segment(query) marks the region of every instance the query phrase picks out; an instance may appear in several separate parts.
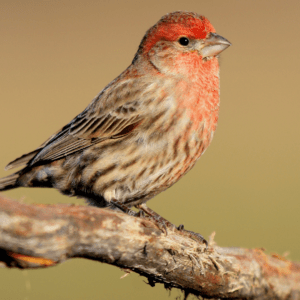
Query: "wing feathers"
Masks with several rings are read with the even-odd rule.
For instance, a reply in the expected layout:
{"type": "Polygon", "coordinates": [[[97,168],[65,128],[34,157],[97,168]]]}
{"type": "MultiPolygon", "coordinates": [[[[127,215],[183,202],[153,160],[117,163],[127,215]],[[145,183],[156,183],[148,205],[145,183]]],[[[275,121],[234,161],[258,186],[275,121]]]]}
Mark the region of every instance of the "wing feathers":
{"type": "Polygon", "coordinates": [[[29,153],[25,154],[9,163],[5,168],[5,170],[8,170],[25,165],[40,151],[40,148],[37,149],[29,153]]]}
{"type": "Polygon", "coordinates": [[[120,80],[119,82],[113,80],[112,85],[105,88],[86,109],[58,132],[52,136],[41,146],[37,149],[13,161],[7,165],[6,169],[10,169],[19,166],[27,164],[33,165],[37,163],[43,163],[43,161],[51,161],[60,159],[66,156],[101,142],[107,139],[112,139],[121,138],[127,135],[135,129],[142,122],[146,109],[142,107],[138,98],[142,94],[135,91],[134,87],[140,91],[141,86],[132,84],[132,81],[129,80],[125,82],[120,80]],[[126,97],[119,101],[116,101],[116,97],[121,98],[122,91],[127,88],[130,92],[126,94],[132,95],[130,100],[126,97]],[[113,93],[110,91],[121,88],[120,93],[113,93]]]}
{"type": "Polygon", "coordinates": [[[91,146],[106,139],[113,138],[120,138],[128,134],[140,123],[141,119],[138,115],[128,119],[120,119],[116,117],[112,117],[110,114],[99,118],[86,119],[84,124],[82,119],[78,120],[81,124],[79,126],[71,124],[69,129],[66,128],[64,133],[60,133],[49,142],[36,156],[31,163],[31,165],[41,161],[51,161],[56,160],[91,146]],[[71,129],[75,128],[75,132],[71,129]]]}

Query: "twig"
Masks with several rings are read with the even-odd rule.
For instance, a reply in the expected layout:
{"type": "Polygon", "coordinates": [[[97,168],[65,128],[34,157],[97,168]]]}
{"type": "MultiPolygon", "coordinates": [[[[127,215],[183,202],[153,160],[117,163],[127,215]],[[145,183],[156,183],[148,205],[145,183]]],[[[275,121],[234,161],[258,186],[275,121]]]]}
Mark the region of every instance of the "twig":
{"type": "Polygon", "coordinates": [[[261,249],[224,248],[216,245],[212,238],[206,251],[204,245],[177,232],[169,230],[167,235],[147,219],[137,218],[113,211],[91,207],[68,205],[30,205],[7,199],[0,196],[0,264],[8,267],[35,268],[52,266],[74,257],[82,257],[107,263],[131,271],[138,273],[148,278],[149,284],[162,283],[168,288],[178,288],[184,291],[186,295],[190,294],[210,298],[243,299],[300,299],[300,264],[291,262],[277,255],[268,256],[261,249]]]}

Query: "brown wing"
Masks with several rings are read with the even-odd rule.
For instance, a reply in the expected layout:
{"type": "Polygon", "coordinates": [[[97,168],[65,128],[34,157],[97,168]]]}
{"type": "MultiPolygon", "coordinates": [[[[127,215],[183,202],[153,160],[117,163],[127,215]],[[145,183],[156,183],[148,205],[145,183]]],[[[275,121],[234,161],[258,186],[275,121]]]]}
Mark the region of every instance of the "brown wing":
{"type": "Polygon", "coordinates": [[[125,136],[138,126],[142,120],[141,116],[136,110],[138,105],[136,101],[127,103],[108,113],[97,114],[92,110],[90,106],[57,133],[53,135],[37,149],[16,159],[8,164],[6,167],[7,170],[27,164],[32,165],[38,162],[56,160],[89,147],[102,141],[108,139],[113,139],[120,138],[125,136]]]}
{"type": "Polygon", "coordinates": [[[123,137],[128,134],[141,122],[142,118],[139,114],[128,115],[127,117],[122,116],[117,113],[117,111],[123,108],[119,107],[118,109],[113,111],[112,113],[104,114],[100,116],[95,115],[89,116],[87,110],[78,116],[47,143],[43,149],[35,156],[30,165],[34,164],[40,161],[53,161],[89,147],[102,141],[107,139],[123,137]]]}
{"type": "Polygon", "coordinates": [[[128,74],[125,72],[107,86],[91,103],[86,109],[58,132],[52,136],[36,150],[24,155],[10,163],[6,168],[9,169],[23,165],[31,165],[47,161],[57,160],[66,156],[84,149],[108,139],[120,138],[127,135],[139,125],[143,121],[145,114],[149,114],[145,105],[153,100],[153,93],[148,92],[157,90],[158,84],[151,84],[147,81],[143,82],[143,80],[136,77],[130,79],[122,77],[128,74]]]}

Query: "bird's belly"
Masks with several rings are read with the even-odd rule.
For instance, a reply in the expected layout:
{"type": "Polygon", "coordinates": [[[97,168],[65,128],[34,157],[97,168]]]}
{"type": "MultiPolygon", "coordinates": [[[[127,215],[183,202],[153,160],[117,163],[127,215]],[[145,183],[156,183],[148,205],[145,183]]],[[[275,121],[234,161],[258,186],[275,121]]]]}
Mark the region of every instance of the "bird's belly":
{"type": "Polygon", "coordinates": [[[144,202],[150,199],[175,183],[188,171],[192,168],[207,146],[207,143],[198,137],[191,138],[187,142],[182,135],[179,139],[164,139],[159,143],[147,143],[145,140],[142,145],[137,146],[138,140],[125,144],[118,144],[114,150],[114,145],[109,145],[106,151],[100,151],[96,148],[90,148],[76,157],[73,155],[64,165],[66,169],[64,180],[60,180],[60,186],[54,186],[65,194],[74,195],[86,198],[92,198],[103,202],[103,198],[108,202],[114,199],[131,206],[144,202]]]}
{"type": "Polygon", "coordinates": [[[176,151],[173,143],[167,143],[164,148],[157,152],[148,150],[147,152],[143,152],[128,162],[120,164],[116,169],[113,176],[108,180],[101,176],[94,188],[97,193],[101,193],[107,201],[114,199],[121,201],[129,206],[138,204],[146,201],[168,188],[178,181],[186,172],[192,168],[205,149],[205,146],[201,140],[197,141],[190,141],[189,146],[177,145],[178,149],[176,151]],[[110,184],[104,183],[108,181],[110,184]]]}

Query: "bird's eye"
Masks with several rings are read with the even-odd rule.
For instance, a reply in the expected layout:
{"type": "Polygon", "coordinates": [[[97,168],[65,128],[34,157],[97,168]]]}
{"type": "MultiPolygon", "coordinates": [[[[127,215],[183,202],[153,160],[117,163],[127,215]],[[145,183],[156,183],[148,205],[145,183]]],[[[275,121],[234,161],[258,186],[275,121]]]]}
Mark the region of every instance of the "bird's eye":
{"type": "Polygon", "coordinates": [[[187,46],[189,43],[189,39],[186,37],[182,37],[179,39],[179,43],[183,46],[187,46]]]}

